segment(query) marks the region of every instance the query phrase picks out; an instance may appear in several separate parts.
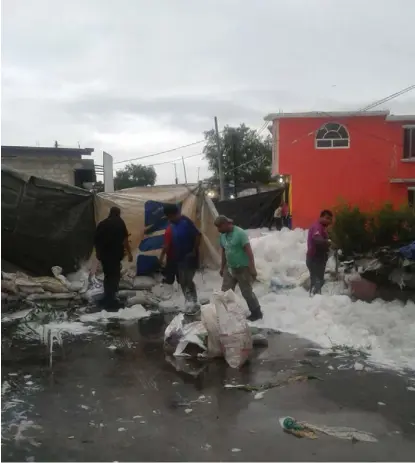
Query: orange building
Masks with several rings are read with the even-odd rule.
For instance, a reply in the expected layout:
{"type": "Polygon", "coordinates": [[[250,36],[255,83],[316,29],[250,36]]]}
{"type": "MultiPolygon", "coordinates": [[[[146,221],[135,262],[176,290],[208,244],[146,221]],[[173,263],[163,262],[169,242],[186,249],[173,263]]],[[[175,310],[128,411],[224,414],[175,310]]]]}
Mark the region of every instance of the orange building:
{"type": "Polygon", "coordinates": [[[272,121],[273,150],[272,175],[284,175],[290,179],[290,204],[294,227],[307,228],[315,221],[322,209],[334,207],[343,201],[366,210],[390,202],[397,207],[407,203],[414,205],[415,183],[415,115],[392,115],[387,111],[367,111],[365,112],[339,112],[277,113],[266,116],[265,120],[272,121]]]}

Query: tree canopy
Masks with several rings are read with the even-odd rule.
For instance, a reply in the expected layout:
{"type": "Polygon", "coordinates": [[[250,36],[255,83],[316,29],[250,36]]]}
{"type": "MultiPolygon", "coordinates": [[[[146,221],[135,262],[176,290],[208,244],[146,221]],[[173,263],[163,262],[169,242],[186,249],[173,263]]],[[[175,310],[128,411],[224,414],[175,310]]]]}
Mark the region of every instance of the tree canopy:
{"type": "MultiPolygon", "coordinates": [[[[220,140],[222,152],[222,165],[224,177],[226,182],[232,181],[240,183],[268,183],[271,177],[272,143],[271,135],[263,138],[256,131],[243,124],[238,127],[225,126],[220,136],[220,140]]],[[[216,137],[214,129],[204,133],[206,141],[204,151],[205,157],[208,161],[210,170],[214,173],[214,180],[219,179],[218,170],[218,159],[216,137]]]]}
{"type": "Polygon", "coordinates": [[[114,180],[114,189],[117,190],[134,187],[141,186],[152,186],[155,184],[157,175],[153,166],[144,166],[140,164],[134,164],[130,163],[132,164],[127,164],[124,168],[117,171],[114,180]]]}

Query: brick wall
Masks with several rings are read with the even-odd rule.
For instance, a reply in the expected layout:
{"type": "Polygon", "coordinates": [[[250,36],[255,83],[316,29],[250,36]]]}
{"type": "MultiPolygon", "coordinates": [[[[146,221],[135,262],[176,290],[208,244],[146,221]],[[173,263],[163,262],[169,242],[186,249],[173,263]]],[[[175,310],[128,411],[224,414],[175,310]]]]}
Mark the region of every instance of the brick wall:
{"type": "Polygon", "coordinates": [[[10,167],[28,174],[47,179],[74,185],[74,170],[82,167],[81,161],[81,157],[65,156],[61,155],[57,156],[53,156],[49,155],[45,156],[37,156],[21,155],[23,156],[9,157],[3,157],[1,161],[3,165],[10,167]]]}

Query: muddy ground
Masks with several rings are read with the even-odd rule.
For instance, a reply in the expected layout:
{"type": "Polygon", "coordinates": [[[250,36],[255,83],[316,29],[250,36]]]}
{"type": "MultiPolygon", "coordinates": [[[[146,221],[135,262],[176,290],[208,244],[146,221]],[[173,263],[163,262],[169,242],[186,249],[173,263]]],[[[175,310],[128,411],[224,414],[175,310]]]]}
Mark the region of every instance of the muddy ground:
{"type": "Polygon", "coordinates": [[[356,372],[354,364],[364,365],[365,361],[350,354],[346,357],[315,356],[309,350],[313,344],[286,334],[268,333],[269,347],[255,350],[253,360],[240,371],[231,370],[222,360],[187,365],[188,372],[180,372],[165,359],[162,341],[165,323],[161,317],[147,321],[107,324],[102,335],[87,335],[65,338],[62,348],[56,346],[51,366],[47,348],[37,343],[9,343],[2,353],[2,461],[9,461],[263,461],[410,461],[415,454],[415,392],[410,390],[414,383],[411,371],[403,375],[370,367],[356,372]],[[322,435],[317,440],[299,439],[282,431],[278,418],[288,415],[317,425],[348,426],[373,433],[378,443],[355,442],[322,435]],[[255,398],[255,393],[225,388],[224,384],[239,383],[259,385],[277,379],[283,380],[297,375],[314,375],[321,379],[293,383],[270,389],[260,398],[255,398]]]}

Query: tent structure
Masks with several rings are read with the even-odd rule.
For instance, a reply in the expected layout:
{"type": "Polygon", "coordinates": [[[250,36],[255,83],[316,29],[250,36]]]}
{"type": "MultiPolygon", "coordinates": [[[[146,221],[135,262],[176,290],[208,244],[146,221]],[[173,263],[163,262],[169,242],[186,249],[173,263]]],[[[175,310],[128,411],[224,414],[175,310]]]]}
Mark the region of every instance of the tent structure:
{"type": "Polygon", "coordinates": [[[240,198],[216,202],[216,207],[219,213],[227,216],[233,220],[235,224],[245,229],[249,229],[267,227],[270,225],[275,210],[281,202],[283,198],[285,187],[240,198]]]}
{"type": "Polygon", "coordinates": [[[132,250],[137,250],[137,274],[143,274],[148,273],[157,266],[167,224],[163,211],[164,204],[177,204],[181,209],[182,213],[190,218],[200,230],[202,234],[200,261],[203,266],[214,268],[218,267],[220,262],[219,245],[219,235],[214,224],[214,218],[218,214],[212,202],[206,195],[201,185],[195,185],[176,185],[132,188],[109,193],[100,193],[95,198],[95,218],[97,223],[106,218],[112,206],[118,206],[121,210],[121,215],[125,222],[130,235],[130,243],[132,250]]]}
{"type": "Polygon", "coordinates": [[[163,204],[174,203],[179,205],[183,213],[193,220],[202,233],[200,261],[203,266],[216,268],[220,262],[218,233],[214,225],[214,219],[217,213],[212,201],[207,197],[201,185],[177,185],[134,188],[95,195],[83,189],[25,174],[2,165],[2,262],[10,268],[20,269],[36,276],[51,274],[51,266],[62,266],[64,274],[72,272],[88,261],[90,269],[97,265],[93,252],[94,235],[97,223],[107,217],[111,207],[115,205],[120,207],[122,216],[129,230],[131,247],[137,256],[137,268],[140,273],[147,273],[157,266],[163,242],[167,221],[163,213],[163,204]]]}
{"type": "Polygon", "coordinates": [[[2,165],[1,170],[1,187],[2,199],[1,203],[2,257],[2,269],[9,268],[21,269],[34,275],[50,275],[52,266],[60,266],[66,274],[77,269],[80,263],[89,258],[93,245],[95,228],[94,213],[94,199],[93,194],[81,188],[29,175],[2,165]]]}

